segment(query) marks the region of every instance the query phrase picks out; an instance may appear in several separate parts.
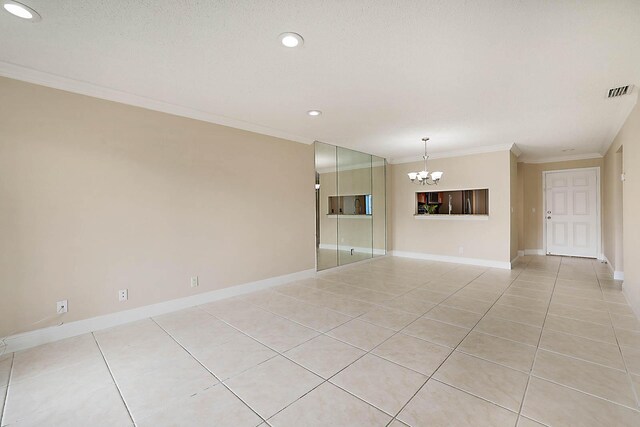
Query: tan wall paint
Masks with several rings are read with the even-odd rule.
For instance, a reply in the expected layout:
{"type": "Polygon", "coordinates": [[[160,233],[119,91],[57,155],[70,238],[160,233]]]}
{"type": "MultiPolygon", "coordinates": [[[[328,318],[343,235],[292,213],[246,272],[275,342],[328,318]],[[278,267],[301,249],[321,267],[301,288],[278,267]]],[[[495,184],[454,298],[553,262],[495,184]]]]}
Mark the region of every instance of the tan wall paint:
{"type": "Polygon", "coordinates": [[[510,259],[513,260],[518,257],[519,241],[519,222],[518,185],[518,167],[517,156],[511,151],[510,158],[510,217],[510,259]]]}
{"type": "Polygon", "coordinates": [[[604,159],[603,176],[603,251],[609,262],[613,270],[621,272],[624,270],[623,253],[623,185],[620,176],[623,171],[623,150],[621,145],[609,147],[604,159]]]}
{"type": "Polygon", "coordinates": [[[484,221],[426,220],[414,218],[415,210],[415,193],[425,189],[410,182],[406,173],[422,169],[422,162],[389,165],[388,177],[391,181],[390,221],[392,232],[390,237],[392,250],[458,257],[463,257],[505,262],[510,262],[510,182],[510,151],[429,160],[430,170],[440,170],[444,172],[444,176],[438,187],[430,187],[429,190],[447,191],[448,190],[489,188],[489,219],[484,221]],[[458,250],[461,245],[465,252],[461,255],[458,250]]]}
{"type": "Polygon", "coordinates": [[[516,189],[517,193],[516,210],[516,220],[518,232],[518,250],[524,250],[524,167],[525,163],[517,163],[517,179],[516,189]]]}
{"type": "Polygon", "coordinates": [[[547,171],[579,168],[592,167],[603,167],[603,160],[600,158],[592,159],[569,161],[546,163],[522,163],[520,169],[522,174],[523,186],[522,190],[523,200],[523,210],[522,219],[523,239],[519,242],[520,250],[531,249],[543,249],[543,209],[542,172],[547,171]]]}
{"type": "Polygon", "coordinates": [[[69,299],[69,312],[61,320],[72,321],[303,270],[314,268],[314,172],[313,147],[280,139],[78,95],[0,77],[0,331],[0,335],[48,326],[46,322],[33,327],[33,322],[54,314],[57,300],[69,299]],[[117,289],[129,288],[129,302],[117,302],[117,289]],[[200,287],[193,289],[189,287],[189,276],[199,275],[200,287]]]}
{"type": "MultiPolygon", "coordinates": [[[[640,221],[637,216],[640,211],[640,104],[637,104],[629,116],[607,152],[605,160],[607,180],[605,191],[615,191],[614,174],[609,168],[611,164],[611,157],[622,147],[625,180],[623,184],[622,211],[622,224],[618,215],[611,215],[611,210],[608,210],[603,219],[605,223],[604,227],[609,233],[614,232],[616,245],[622,242],[624,266],[624,282],[623,289],[636,315],[640,317],[640,255],[640,221]]],[[[611,243],[605,246],[605,254],[608,258],[611,253],[606,251],[611,249],[611,243]]],[[[613,210],[620,209],[619,205],[613,210]]]]}

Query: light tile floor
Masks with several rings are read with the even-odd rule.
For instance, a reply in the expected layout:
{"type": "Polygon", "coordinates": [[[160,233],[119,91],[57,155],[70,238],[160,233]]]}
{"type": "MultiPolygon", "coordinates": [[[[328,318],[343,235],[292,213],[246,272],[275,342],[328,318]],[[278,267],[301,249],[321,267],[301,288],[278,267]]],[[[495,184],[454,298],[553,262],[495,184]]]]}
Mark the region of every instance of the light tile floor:
{"type": "Polygon", "coordinates": [[[387,257],[327,272],[307,280],[37,347],[0,357],[0,399],[1,425],[138,426],[430,426],[640,426],[640,324],[625,301],[620,284],[612,279],[607,266],[596,261],[554,257],[523,257],[511,271],[387,257]]]}

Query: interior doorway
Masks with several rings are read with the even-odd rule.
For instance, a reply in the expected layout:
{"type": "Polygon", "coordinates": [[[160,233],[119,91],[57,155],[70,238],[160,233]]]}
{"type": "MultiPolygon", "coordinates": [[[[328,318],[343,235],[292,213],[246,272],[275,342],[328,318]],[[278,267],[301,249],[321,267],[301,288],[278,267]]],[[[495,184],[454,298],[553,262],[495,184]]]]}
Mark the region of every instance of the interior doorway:
{"type": "Polygon", "coordinates": [[[601,244],[600,167],[565,170],[543,172],[544,200],[544,241],[546,254],[595,258],[599,258],[601,244]]]}

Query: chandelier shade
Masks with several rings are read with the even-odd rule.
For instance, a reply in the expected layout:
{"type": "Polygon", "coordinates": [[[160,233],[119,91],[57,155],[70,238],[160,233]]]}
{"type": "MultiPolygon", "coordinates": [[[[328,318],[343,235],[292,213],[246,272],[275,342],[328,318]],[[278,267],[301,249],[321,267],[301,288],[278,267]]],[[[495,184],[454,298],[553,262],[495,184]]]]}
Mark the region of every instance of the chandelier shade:
{"type": "Polygon", "coordinates": [[[414,183],[420,185],[437,185],[439,181],[443,176],[443,172],[439,171],[429,172],[427,166],[428,155],[427,152],[427,141],[430,139],[426,137],[421,139],[424,143],[424,170],[417,172],[409,172],[408,175],[410,180],[414,183]]]}

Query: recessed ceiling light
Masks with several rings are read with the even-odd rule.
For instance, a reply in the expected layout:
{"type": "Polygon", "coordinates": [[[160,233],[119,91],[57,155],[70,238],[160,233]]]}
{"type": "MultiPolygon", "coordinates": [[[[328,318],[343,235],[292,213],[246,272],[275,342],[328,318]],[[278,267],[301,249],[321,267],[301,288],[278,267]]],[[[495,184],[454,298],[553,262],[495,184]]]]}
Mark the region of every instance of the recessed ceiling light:
{"type": "Polygon", "coordinates": [[[41,20],[41,16],[33,9],[21,3],[13,1],[3,0],[3,6],[6,11],[17,17],[33,22],[37,22],[41,20]]]}
{"type": "Polygon", "coordinates": [[[303,38],[299,34],[291,32],[287,32],[280,34],[279,39],[283,46],[290,48],[293,48],[302,46],[304,42],[303,38]]]}
{"type": "Polygon", "coordinates": [[[323,113],[319,110],[310,110],[306,113],[310,116],[319,116],[323,113]]]}

